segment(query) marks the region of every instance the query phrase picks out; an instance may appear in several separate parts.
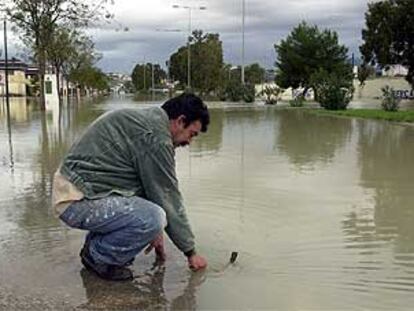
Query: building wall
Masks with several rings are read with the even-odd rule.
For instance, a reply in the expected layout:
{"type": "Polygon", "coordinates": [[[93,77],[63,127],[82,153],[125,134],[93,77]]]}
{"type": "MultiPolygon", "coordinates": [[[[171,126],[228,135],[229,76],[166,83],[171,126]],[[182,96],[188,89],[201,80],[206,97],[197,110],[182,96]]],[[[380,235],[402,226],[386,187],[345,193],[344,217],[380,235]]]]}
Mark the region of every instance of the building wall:
{"type": "MultiPolygon", "coordinates": [[[[9,72],[9,77],[8,75],[9,81],[9,94],[13,96],[26,96],[26,80],[25,71],[15,70],[11,72],[9,72]]],[[[5,95],[5,73],[4,71],[0,71],[0,95],[3,96],[5,95]]]]}

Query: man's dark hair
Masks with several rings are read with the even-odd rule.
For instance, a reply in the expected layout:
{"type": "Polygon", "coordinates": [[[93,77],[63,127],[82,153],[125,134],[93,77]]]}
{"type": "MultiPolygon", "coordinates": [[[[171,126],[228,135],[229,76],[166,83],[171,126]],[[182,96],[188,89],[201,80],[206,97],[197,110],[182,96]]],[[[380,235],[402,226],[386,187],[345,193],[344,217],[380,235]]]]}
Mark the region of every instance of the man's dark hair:
{"type": "Polygon", "coordinates": [[[186,128],[191,123],[198,120],[202,123],[201,132],[206,132],[210,120],[208,111],[207,107],[199,97],[193,94],[189,93],[184,93],[176,97],[170,99],[163,104],[161,108],[165,110],[170,120],[173,120],[184,114],[185,117],[184,124],[186,128]]]}

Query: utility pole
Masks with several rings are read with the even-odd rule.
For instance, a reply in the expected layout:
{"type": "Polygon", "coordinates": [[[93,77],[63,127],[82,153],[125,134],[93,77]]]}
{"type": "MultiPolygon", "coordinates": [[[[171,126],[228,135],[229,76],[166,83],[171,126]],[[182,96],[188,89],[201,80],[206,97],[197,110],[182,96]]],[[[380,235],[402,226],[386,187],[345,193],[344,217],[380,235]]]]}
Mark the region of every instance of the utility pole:
{"type": "Polygon", "coordinates": [[[187,9],[189,14],[188,17],[189,18],[188,23],[188,30],[187,51],[187,87],[189,91],[191,88],[191,46],[190,41],[192,33],[191,32],[192,27],[191,23],[192,15],[191,11],[194,9],[199,10],[205,10],[208,8],[205,6],[188,6],[176,5],[171,6],[176,9],[179,8],[187,9]]]}
{"type": "Polygon", "coordinates": [[[151,63],[152,79],[152,101],[154,101],[154,65],[155,64],[151,63]]]}
{"type": "Polygon", "coordinates": [[[7,23],[5,19],[4,22],[4,41],[5,61],[5,88],[6,104],[7,114],[10,115],[9,93],[8,74],[8,58],[7,39],[7,23]]]}
{"type": "Polygon", "coordinates": [[[242,55],[241,73],[241,82],[243,86],[245,83],[245,73],[244,69],[245,47],[245,0],[242,0],[242,55]]]}

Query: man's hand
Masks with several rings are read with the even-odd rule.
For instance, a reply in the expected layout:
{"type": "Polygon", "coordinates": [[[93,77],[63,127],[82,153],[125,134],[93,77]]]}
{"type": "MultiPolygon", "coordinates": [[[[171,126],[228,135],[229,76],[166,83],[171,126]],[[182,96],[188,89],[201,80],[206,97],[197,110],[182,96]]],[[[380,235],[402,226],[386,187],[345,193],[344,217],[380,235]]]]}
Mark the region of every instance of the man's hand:
{"type": "Polygon", "coordinates": [[[164,262],[166,260],[166,256],[164,248],[164,244],[163,233],[160,233],[149,245],[146,249],[145,252],[145,254],[149,254],[153,248],[155,250],[156,258],[157,262],[158,261],[164,262]]]}
{"type": "Polygon", "coordinates": [[[207,267],[207,263],[206,259],[201,256],[195,254],[187,258],[189,267],[194,271],[199,271],[197,270],[203,269],[207,267]]]}

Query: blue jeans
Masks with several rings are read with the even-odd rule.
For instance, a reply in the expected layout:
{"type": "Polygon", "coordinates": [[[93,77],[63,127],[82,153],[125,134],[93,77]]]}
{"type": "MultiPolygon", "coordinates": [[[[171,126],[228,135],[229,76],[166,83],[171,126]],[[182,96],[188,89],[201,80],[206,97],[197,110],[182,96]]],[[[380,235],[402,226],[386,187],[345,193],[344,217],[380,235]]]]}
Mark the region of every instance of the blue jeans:
{"type": "Polygon", "coordinates": [[[105,198],[93,200],[84,199],[80,201],[73,202],[60,216],[61,220],[71,227],[90,231],[86,237],[85,245],[89,245],[89,252],[93,260],[97,263],[101,263],[120,266],[124,266],[132,262],[137,254],[147,246],[157,235],[161,233],[166,224],[165,213],[159,206],[151,202],[138,197],[109,196],[105,198]]]}

